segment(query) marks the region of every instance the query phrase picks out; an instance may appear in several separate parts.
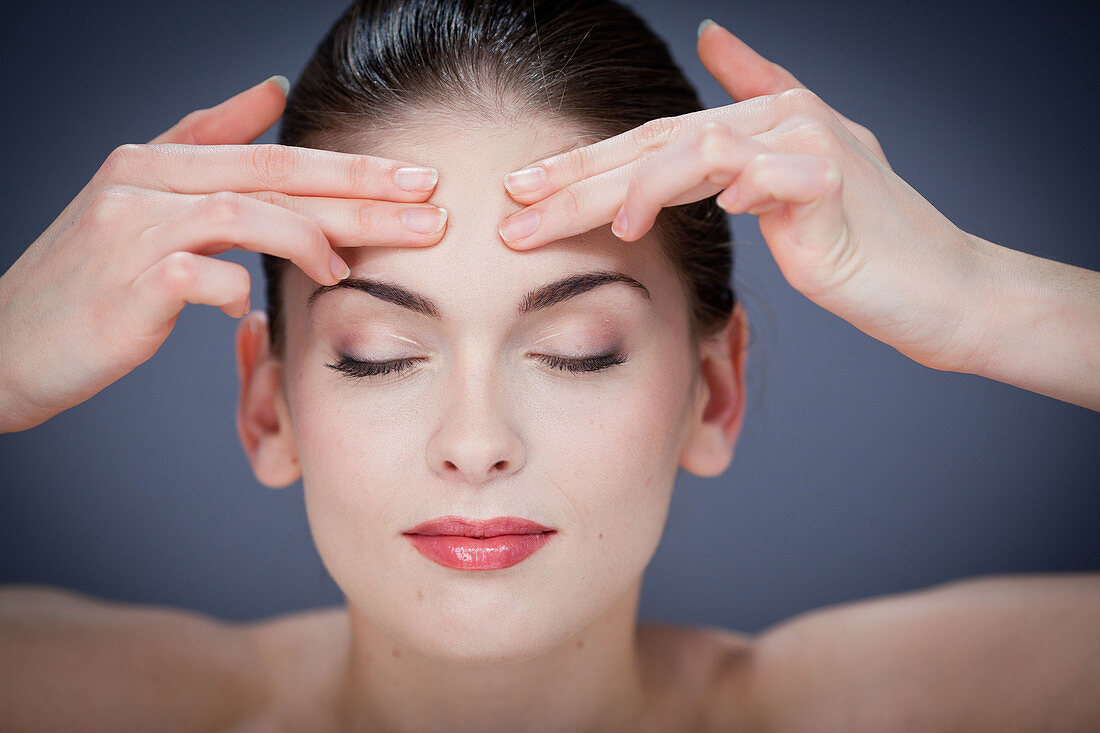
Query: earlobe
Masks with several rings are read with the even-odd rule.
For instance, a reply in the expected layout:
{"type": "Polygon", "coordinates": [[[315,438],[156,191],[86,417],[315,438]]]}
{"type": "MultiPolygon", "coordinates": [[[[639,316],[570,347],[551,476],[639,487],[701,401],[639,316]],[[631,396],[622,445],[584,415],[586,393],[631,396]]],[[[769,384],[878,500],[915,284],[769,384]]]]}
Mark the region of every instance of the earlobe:
{"type": "Polygon", "coordinates": [[[680,464],[685,470],[702,477],[718,476],[726,470],[732,460],[735,445],[743,423],[745,406],[745,367],[748,344],[748,321],[742,305],[738,303],[726,328],[720,335],[701,345],[701,368],[698,403],[690,435],[681,452],[680,464]]]}
{"type": "Polygon", "coordinates": [[[262,311],[254,311],[243,318],[238,325],[235,343],[240,390],[237,413],[238,435],[257,479],[269,488],[283,488],[300,478],[300,468],[295,441],[282,390],[282,370],[280,361],[270,355],[266,314],[262,311]]]}

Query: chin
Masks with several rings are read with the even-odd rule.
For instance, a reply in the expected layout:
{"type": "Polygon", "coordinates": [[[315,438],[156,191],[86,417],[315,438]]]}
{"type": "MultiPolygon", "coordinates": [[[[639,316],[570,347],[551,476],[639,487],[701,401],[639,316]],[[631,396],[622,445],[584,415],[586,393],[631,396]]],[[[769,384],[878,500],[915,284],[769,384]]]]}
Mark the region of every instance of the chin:
{"type": "Polygon", "coordinates": [[[539,656],[566,642],[599,615],[599,607],[589,607],[574,584],[572,592],[563,592],[560,573],[525,573],[525,578],[516,573],[466,573],[440,570],[454,575],[443,580],[430,571],[428,579],[416,574],[406,575],[404,581],[387,578],[384,583],[371,588],[364,585],[346,596],[362,619],[414,653],[441,662],[469,665],[499,665],[525,661],[539,656]]]}
{"type": "Polygon", "coordinates": [[[514,607],[507,611],[501,611],[501,603],[494,609],[482,609],[472,612],[456,609],[432,611],[404,617],[399,627],[390,630],[393,636],[423,656],[445,662],[468,665],[496,665],[520,662],[538,657],[565,642],[578,629],[563,624],[562,614],[545,607],[534,613],[520,613],[514,607]]]}

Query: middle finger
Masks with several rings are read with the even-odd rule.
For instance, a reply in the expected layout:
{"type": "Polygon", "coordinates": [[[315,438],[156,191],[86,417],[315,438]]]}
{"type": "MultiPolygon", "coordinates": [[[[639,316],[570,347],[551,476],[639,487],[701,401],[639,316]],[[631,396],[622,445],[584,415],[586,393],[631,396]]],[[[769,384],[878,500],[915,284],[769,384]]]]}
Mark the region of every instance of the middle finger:
{"type": "Polygon", "coordinates": [[[276,205],[310,218],[317,223],[333,247],[388,246],[425,246],[438,242],[444,232],[447,220],[447,210],[430,203],[401,203],[385,201],[311,196],[290,196],[274,190],[241,194],[276,205]]]}
{"type": "Polygon", "coordinates": [[[637,240],[649,229],[660,208],[694,202],[715,194],[727,185],[752,156],[768,149],[753,138],[743,135],[720,122],[703,125],[660,150],[629,162],[622,167],[583,179],[508,217],[501,224],[501,236],[508,245],[516,249],[531,249],[559,239],[579,234],[611,222],[624,203],[631,203],[627,216],[630,225],[628,232],[614,232],[626,241],[637,240]],[[525,232],[520,224],[525,220],[537,222],[534,229],[525,232]]]}
{"type": "Polygon", "coordinates": [[[720,107],[702,110],[674,117],[658,118],[626,132],[573,150],[536,161],[523,169],[505,176],[505,188],[515,201],[530,205],[576,182],[623,166],[633,160],[656,151],[709,122],[719,122],[746,136],[754,136],[772,129],[793,113],[824,120],[836,119],[836,113],[822,100],[808,90],[800,88],[771,95],[763,95],[720,107]]]}
{"type": "Polygon", "coordinates": [[[273,190],[293,195],[383,199],[402,202],[425,201],[434,189],[438,176],[436,169],[384,158],[273,144],[245,145],[191,145],[166,144],[122,145],[110,154],[97,175],[112,182],[185,194],[205,194],[219,191],[250,192],[273,190]]]}

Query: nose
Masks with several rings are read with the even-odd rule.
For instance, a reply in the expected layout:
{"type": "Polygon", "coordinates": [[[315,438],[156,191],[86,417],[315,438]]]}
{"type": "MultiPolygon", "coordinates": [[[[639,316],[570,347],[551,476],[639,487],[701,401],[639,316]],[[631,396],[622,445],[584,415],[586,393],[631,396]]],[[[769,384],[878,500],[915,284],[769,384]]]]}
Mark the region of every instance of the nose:
{"type": "Polygon", "coordinates": [[[428,445],[427,456],[430,468],[443,478],[453,481],[462,481],[471,486],[481,486],[494,480],[510,475],[521,469],[525,461],[525,447],[509,420],[509,410],[499,384],[482,375],[460,373],[452,380],[439,427],[428,445]]]}

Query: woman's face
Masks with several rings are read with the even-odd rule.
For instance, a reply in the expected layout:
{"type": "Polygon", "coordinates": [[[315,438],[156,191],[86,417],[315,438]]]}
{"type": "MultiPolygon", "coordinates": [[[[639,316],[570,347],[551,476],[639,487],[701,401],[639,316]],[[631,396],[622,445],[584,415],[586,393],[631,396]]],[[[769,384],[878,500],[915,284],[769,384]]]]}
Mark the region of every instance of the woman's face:
{"type": "Polygon", "coordinates": [[[411,291],[436,306],[437,319],[352,287],[333,288],[306,304],[317,283],[290,267],[284,283],[286,341],[280,406],[291,426],[311,530],[323,561],[352,607],[399,641],[429,656],[474,662],[518,660],[535,656],[587,627],[637,584],[662,535],[682,445],[700,411],[685,296],[652,236],[624,244],[605,227],[525,253],[508,248],[497,236],[500,219],[519,208],[501,186],[505,173],[576,143],[571,131],[559,125],[494,125],[464,121],[420,126],[417,132],[346,150],[434,166],[441,172],[432,202],[449,210],[448,230],[439,244],[424,248],[366,247],[339,250],[352,269],[351,280],[376,280],[411,291]],[[403,533],[424,521],[449,515],[481,519],[505,516],[528,518],[556,531],[542,549],[512,567],[487,571],[448,569],[424,557],[403,533]],[[545,306],[520,311],[525,295],[557,280],[594,271],[623,273],[646,289],[615,281],[545,306]],[[345,357],[366,361],[414,360],[404,371],[358,378],[329,367],[345,357]],[[598,371],[574,373],[553,367],[547,358],[588,358],[613,353],[624,360],[598,371]]]}

